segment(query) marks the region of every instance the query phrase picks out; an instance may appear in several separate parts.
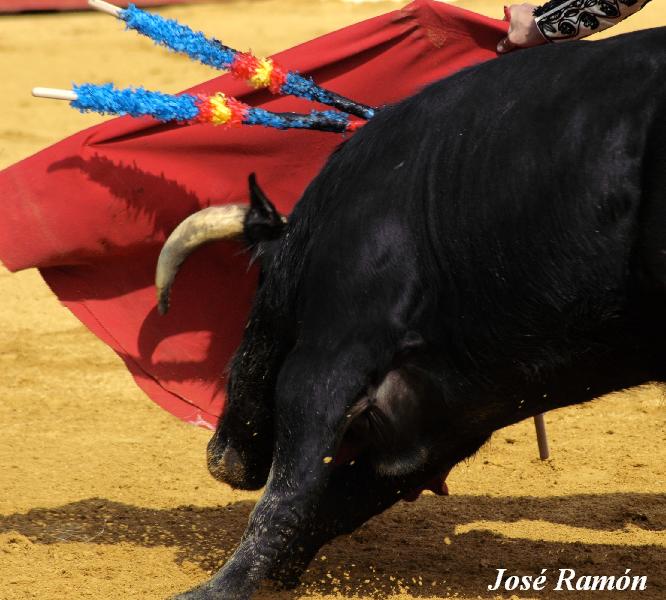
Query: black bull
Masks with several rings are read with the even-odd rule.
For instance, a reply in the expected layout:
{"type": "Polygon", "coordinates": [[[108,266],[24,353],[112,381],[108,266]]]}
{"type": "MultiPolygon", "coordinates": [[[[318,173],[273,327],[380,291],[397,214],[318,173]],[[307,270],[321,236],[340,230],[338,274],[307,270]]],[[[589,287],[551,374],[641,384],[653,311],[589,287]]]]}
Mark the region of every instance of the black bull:
{"type": "Polygon", "coordinates": [[[255,189],[255,208],[246,216],[245,235],[261,256],[262,274],[244,339],[232,365],[226,411],[209,446],[209,469],[235,487],[266,489],[233,556],[211,580],[179,598],[247,599],[265,577],[293,583],[320,547],[333,537],[348,532],[477,451],[496,430],[535,414],[650,381],[665,381],[666,294],[666,29],[653,29],[594,43],[578,42],[523,51],[462,71],[381,112],[331,156],[284,226],[255,189]]]}

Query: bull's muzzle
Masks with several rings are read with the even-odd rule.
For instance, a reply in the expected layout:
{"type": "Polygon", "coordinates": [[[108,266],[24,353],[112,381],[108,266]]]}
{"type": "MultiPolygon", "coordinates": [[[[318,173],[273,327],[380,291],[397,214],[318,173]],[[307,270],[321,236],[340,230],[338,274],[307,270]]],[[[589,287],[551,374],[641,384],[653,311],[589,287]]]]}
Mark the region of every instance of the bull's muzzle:
{"type": "Polygon", "coordinates": [[[250,468],[247,461],[239,451],[228,444],[221,446],[216,435],[209,442],[207,448],[207,466],[210,473],[214,478],[237,489],[254,490],[261,488],[265,482],[265,477],[261,477],[254,469],[250,468]]]}

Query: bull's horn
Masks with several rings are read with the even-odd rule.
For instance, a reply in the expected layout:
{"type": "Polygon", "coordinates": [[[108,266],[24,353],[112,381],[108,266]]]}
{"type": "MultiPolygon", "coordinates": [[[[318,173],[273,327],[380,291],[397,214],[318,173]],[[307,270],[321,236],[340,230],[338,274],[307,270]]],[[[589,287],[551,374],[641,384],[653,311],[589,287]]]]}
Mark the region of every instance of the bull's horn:
{"type": "Polygon", "coordinates": [[[157,264],[155,282],[157,290],[158,311],[163,316],[168,311],[170,290],[179,268],[186,258],[195,250],[202,245],[215,240],[234,238],[242,234],[244,219],[248,209],[247,205],[230,205],[209,207],[191,215],[178,225],[167,239],[160,253],[157,264]]]}

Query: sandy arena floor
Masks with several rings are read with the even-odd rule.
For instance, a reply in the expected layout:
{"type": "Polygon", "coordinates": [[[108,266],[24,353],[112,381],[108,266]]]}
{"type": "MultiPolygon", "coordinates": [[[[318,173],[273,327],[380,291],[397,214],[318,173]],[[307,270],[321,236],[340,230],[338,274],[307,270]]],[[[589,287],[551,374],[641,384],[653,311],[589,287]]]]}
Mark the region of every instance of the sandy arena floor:
{"type": "MultiPolygon", "coordinates": [[[[239,539],[256,495],[239,493],[213,481],[205,471],[204,448],[210,433],[179,422],[153,404],[136,387],[119,359],[60,305],[34,271],[12,274],[0,268],[0,595],[1,599],[161,598],[194,585],[221,565],[239,539]]],[[[655,388],[647,387],[547,415],[553,459],[539,462],[531,421],[500,431],[475,458],[451,472],[449,498],[426,495],[414,504],[401,504],[354,533],[327,546],[312,565],[303,586],[292,593],[260,592],[260,598],[487,598],[498,567],[528,575],[569,566],[581,574],[622,575],[626,570],[648,576],[648,589],[631,597],[666,599],[666,414],[664,396],[655,388]]],[[[29,89],[35,85],[67,87],[72,80],[137,83],[173,92],[212,76],[209,70],[155,48],[102,15],[81,13],[0,17],[0,167],[4,167],[100,119],[81,115],[58,103],[31,99],[29,89]]],[[[352,4],[334,0],[255,0],[168,8],[162,12],[224,38],[229,44],[266,54],[398,6],[391,3],[352,4]]],[[[666,3],[657,0],[621,29],[666,24],[666,3]]],[[[492,15],[501,15],[501,2],[470,0],[463,5],[492,15]]],[[[575,593],[549,591],[537,597],[582,598],[575,593]]],[[[594,598],[625,597],[626,593],[595,593],[594,598]]]]}

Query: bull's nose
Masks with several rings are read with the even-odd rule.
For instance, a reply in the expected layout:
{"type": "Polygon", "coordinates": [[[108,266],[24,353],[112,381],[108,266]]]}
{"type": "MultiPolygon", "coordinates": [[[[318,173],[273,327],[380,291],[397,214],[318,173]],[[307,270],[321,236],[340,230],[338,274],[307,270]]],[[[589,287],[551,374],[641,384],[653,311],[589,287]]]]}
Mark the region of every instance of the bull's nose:
{"type": "Polygon", "coordinates": [[[245,480],[245,468],[241,457],[238,451],[233,448],[228,446],[220,453],[217,448],[213,447],[209,444],[207,455],[207,462],[208,470],[215,479],[236,487],[245,480]]]}
{"type": "Polygon", "coordinates": [[[225,436],[220,436],[216,433],[209,442],[207,448],[207,466],[209,471],[214,478],[238,489],[253,490],[259,489],[266,483],[271,463],[271,457],[270,450],[263,455],[263,448],[252,447],[248,448],[238,445],[225,436]]]}

